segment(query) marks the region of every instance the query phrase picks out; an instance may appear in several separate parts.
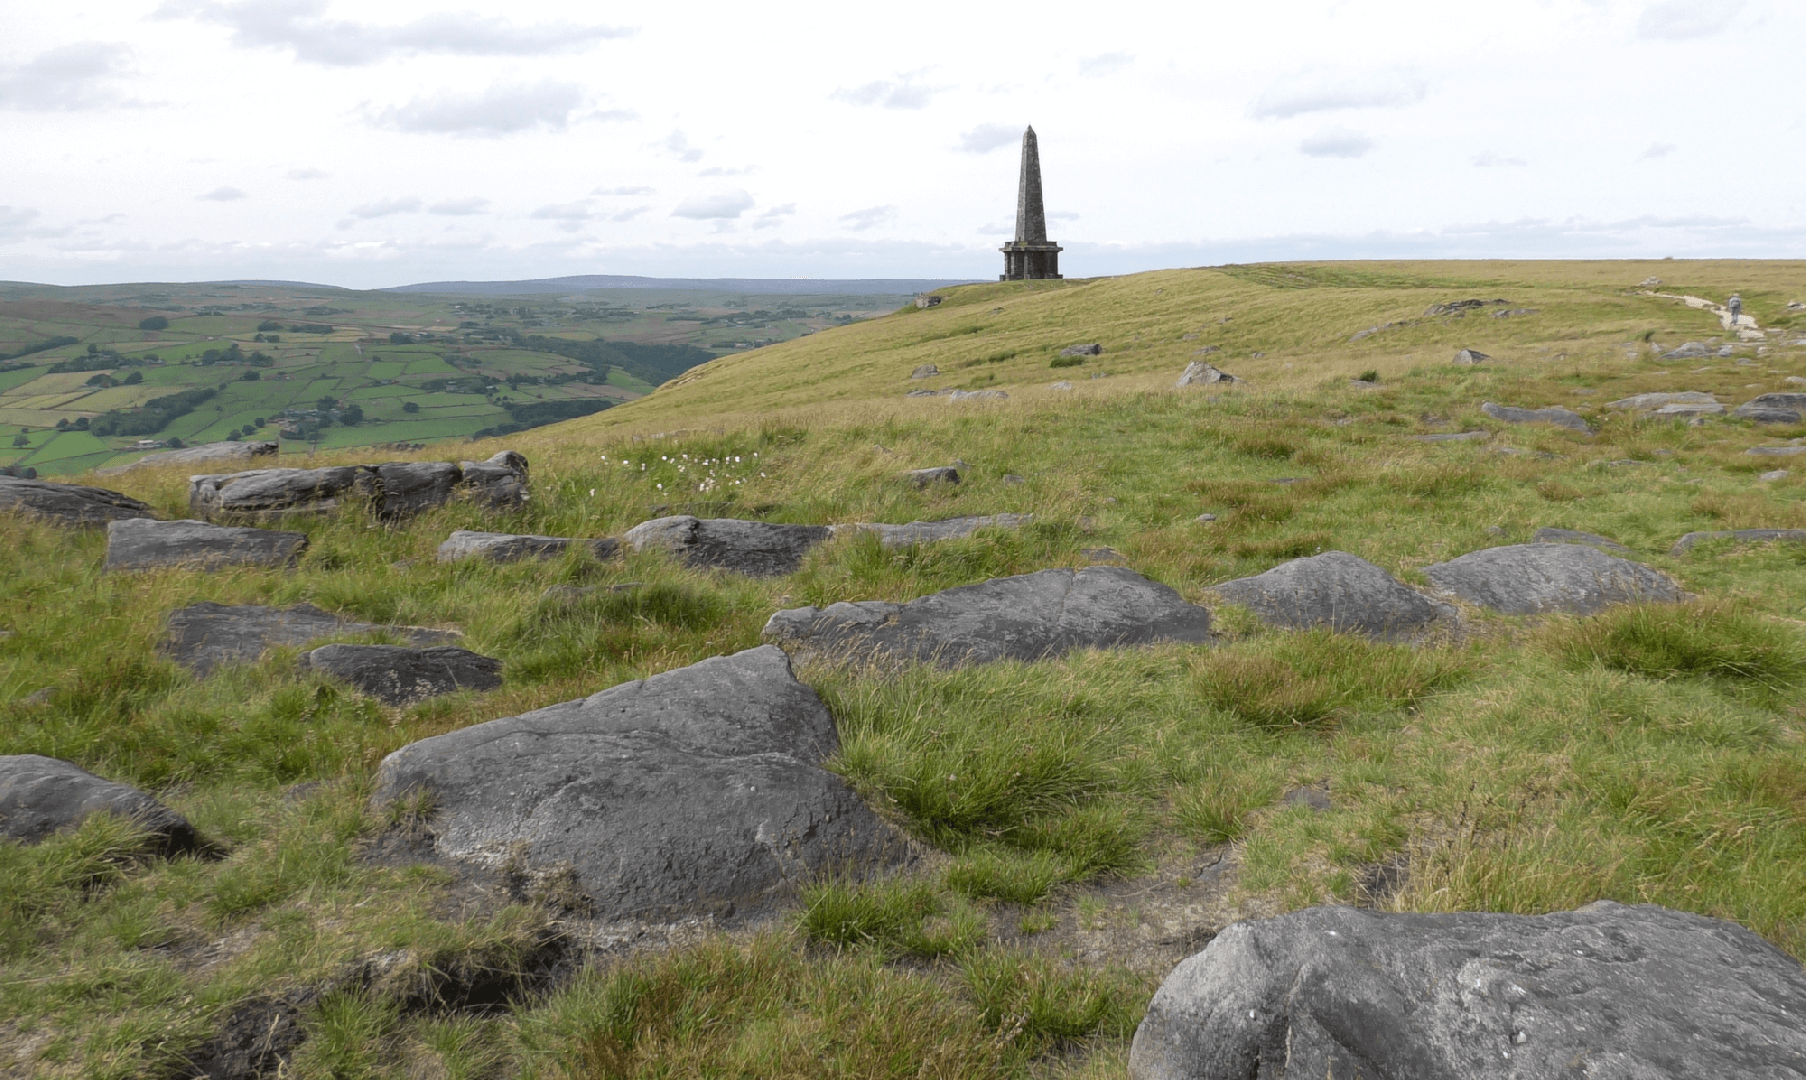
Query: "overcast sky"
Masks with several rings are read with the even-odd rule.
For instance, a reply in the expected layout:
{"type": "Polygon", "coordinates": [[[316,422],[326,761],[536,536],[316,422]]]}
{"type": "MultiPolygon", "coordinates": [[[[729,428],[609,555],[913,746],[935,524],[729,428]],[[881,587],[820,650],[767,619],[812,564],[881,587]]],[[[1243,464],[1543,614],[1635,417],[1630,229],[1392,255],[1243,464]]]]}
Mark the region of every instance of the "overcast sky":
{"type": "Polygon", "coordinates": [[[90,0],[72,5],[0,0],[0,278],[56,283],[277,277],[351,286],[600,273],[671,276],[994,277],[1012,226],[1021,129],[1032,122],[1039,137],[1051,231],[1068,275],[1289,258],[1806,256],[1806,92],[1799,81],[1806,8],[1800,0],[1423,0],[1269,0],[1265,3],[963,5],[470,3],[315,0],[90,0]]]}

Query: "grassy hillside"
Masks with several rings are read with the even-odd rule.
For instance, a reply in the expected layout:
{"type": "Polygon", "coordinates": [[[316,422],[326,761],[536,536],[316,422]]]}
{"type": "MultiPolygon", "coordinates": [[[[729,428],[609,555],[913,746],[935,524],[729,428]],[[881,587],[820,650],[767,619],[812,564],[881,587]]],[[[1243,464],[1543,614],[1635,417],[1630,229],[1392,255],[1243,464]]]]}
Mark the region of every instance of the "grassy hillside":
{"type": "MultiPolygon", "coordinates": [[[[1733,918],[1806,958],[1806,546],[1707,544],[1670,556],[1683,532],[1806,525],[1801,469],[1744,451],[1806,437],[1806,428],[1643,418],[1602,404],[1644,390],[1705,390],[1734,405],[1806,374],[1806,263],[1264,265],[950,290],[944,303],[713,361],[629,405],[457,454],[517,446],[533,459],[533,501],[508,515],[453,506],[392,527],[355,512],[303,524],[313,543],[297,571],[100,573],[104,537],[0,520],[0,753],[46,753],[154,791],[218,846],[218,858],[150,859],[130,831],[103,819],[34,848],[0,845],[0,1075],[163,1076],[257,1002],[289,1001],[307,1034],[285,1076],[1123,1076],[1128,1038],[1158,980],[1231,920],[1333,901],[1400,910],[1553,911],[1611,897],[1733,918]],[[568,896],[487,889],[387,852],[395,822],[367,807],[375,763],[402,744],[753,645],[772,610],[846,599],[903,599],[1000,575],[1118,559],[1213,609],[1223,640],[956,671],[801,668],[839,721],[839,773],[930,853],[916,872],[873,886],[823,880],[768,918],[649,927],[598,925],[568,896]],[[1461,630],[1413,646],[1272,630],[1213,597],[1211,586],[1323,550],[1352,551],[1421,587],[1423,565],[1528,537],[1542,525],[1605,533],[1699,597],[1687,604],[1528,620],[1464,609],[1461,630]],[[505,688],[392,710],[295,669],[288,652],[197,681],[154,651],[169,610],[197,601],[310,603],[368,620],[462,628],[468,647],[505,660],[505,688]],[[798,574],[762,582],[686,569],[652,555],[509,565],[435,564],[432,550],[454,527],[597,537],[682,510],[810,523],[1032,511],[1032,526],[894,553],[849,536],[815,549],[798,574]],[[1707,312],[1636,289],[1653,275],[1662,292],[1721,300],[1734,288],[1769,335],[1739,342],[1707,312]],[[1481,402],[1574,408],[1598,434],[1492,421],[1481,402]],[[520,1000],[498,1008],[416,991],[436,971],[451,985],[516,986],[520,1000]],[[1206,358],[1246,383],[1174,391],[1178,369],[1207,345],[1206,358]],[[957,460],[964,483],[920,490],[894,474],[957,460]],[[590,948],[579,971],[543,979],[548,940],[590,948]],[[922,387],[1004,388],[1007,401],[902,398],[922,387]],[[551,585],[640,583],[573,604],[542,596],[551,585]],[[1731,356],[1664,362],[1659,354],[1687,341],[1733,345],[1731,356]],[[392,960],[383,978],[349,983],[344,973],[378,955],[392,960]],[[1060,348],[1100,342],[1103,355],[1055,370],[1060,348]],[[1455,317],[1425,311],[1467,298],[1509,300],[1455,317]],[[1467,430],[1492,437],[1437,445],[1411,437],[1467,430]],[[1449,363],[1463,346],[1498,358],[1475,368],[1449,363]]],[[[175,516],[186,514],[183,476],[147,471],[111,483],[175,516]]]]}

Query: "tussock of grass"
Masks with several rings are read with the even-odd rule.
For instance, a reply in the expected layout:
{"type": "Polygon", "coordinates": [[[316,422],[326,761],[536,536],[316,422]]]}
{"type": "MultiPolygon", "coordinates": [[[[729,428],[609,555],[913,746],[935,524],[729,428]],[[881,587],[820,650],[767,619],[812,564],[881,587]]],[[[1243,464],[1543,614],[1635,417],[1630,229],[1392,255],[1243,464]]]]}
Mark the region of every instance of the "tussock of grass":
{"type": "Polygon", "coordinates": [[[953,905],[926,881],[897,880],[871,883],[828,880],[805,886],[797,924],[812,942],[842,947],[872,947],[882,953],[930,958],[966,950],[984,938],[984,918],[969,908],[953,905]]]}
{"type": "Polygon", "coordinates": [[[1748,683],[1773,689],[1798,682],[1806,673],[1806,643],[1794,630],[1729,603],[1708,602],[1683,605],[1640,605],[1620,607],[1580,621],[1553,634],[1552,647],[1572,664],[1590,663],[1651,678],[1709,678],[1748,683]]]}
{"type": "Polygon", "coordinates": [[[1274,730],[1319,727],[1352,711],[1379,708],[1408,708],[1427,695],[1457,683],[1472,671],[1476,661],[1458,652],[1372,642],[1360,636],[1313,631],[1276,637],[1258,653],[1246,646],[1221,649],[1195,661],[1193,679],[1195,691],[1205,702],[1259,728],[1274,730]]]}
{"type": "Polygon", "coordinates": [[[985,1024],[1000,1030],[1018,1030],[1025,1045],[1041,1051],[1060,1042],[1101,1035],[1121,1039],[1129,1037],[1144,1014],[1148,983],[1120,970],[1071,970],[1047,959],[1001,949],[970,954],[960,962],[960,978],[982,1012],[985,1024]]]}

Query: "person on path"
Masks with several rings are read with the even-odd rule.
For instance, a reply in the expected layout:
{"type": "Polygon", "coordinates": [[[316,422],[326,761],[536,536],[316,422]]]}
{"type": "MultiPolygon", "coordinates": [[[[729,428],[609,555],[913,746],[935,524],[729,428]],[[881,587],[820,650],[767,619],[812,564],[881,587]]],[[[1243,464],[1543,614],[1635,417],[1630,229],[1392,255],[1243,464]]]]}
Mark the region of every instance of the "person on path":
{"type": "Polygon", "coordinates": [[[1741,316],[1742,302],[1740,295],[1734,293],[1729,299],[1727,304],[1731,317],[1731,324],[1734,329],[1738,325],[1741,316]]]}

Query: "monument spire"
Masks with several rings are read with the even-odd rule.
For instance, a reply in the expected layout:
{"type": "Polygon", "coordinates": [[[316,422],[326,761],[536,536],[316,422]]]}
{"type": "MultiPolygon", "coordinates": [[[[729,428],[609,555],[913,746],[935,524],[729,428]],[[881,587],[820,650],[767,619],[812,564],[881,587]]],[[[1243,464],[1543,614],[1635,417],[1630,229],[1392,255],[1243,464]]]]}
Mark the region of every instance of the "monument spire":
{"type": "Polygon", "coordinates": [[[1017,211],[1014,239],[1000,249],[1005,255],[1005,270],[999,280],[1059,279],[1058,254],[1063,249],[1047,239],[1037,136],[1031,126],[1026,129],[1023,137],[1017,211]]]}

